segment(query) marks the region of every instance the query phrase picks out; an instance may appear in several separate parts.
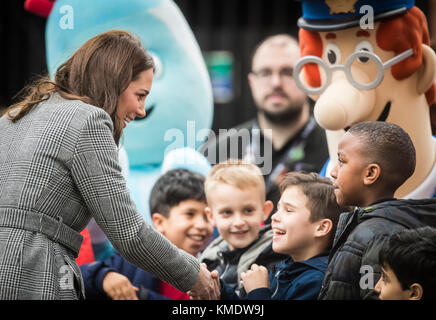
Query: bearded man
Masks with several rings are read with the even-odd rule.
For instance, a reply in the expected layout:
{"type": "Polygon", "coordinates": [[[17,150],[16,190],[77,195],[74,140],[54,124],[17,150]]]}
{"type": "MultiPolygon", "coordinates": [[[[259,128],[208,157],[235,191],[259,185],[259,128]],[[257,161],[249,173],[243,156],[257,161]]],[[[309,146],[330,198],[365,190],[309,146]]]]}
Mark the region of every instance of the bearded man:
{"type": "Polygon", "coordinates": [[[267,198],[277,204],[280,194],[277,186],[287,172],[301,170],[312,172],[319,172],[328,158],[328,149],[324,131],[316,122],[312,116],[309,101],[306,94],[297,87],[293,77],[293,69],[300,57],[300,51],[299,44],[295,38],[285,34],[281,34],[267,37],[254,50],[251,61],[251,71],[247,76],[257,113],[256,118],[240,125],[235,128],[221,132],[217,139],[210,139],[203,149],[204,154],[212,164],[218,163],[230,158],[238,158],[259,165],[265,178],[267,198]]]}

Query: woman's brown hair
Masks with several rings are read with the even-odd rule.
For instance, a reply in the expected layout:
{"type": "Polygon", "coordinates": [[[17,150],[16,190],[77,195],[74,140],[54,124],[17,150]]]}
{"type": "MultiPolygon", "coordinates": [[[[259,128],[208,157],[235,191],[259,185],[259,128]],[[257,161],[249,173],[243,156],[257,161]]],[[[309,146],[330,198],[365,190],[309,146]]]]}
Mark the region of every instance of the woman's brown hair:
{"type": "Polygon", "coordinates": [[[10,107],[7,111],[9,119],[14,122],[19,120],[41,102],[48,99],[55,92],[59,93],[64,99],[77,99],[105,110],[110,116],[114,124],[114,140],[118,145],[122,132],[122,119],[118,119],[116,112],[119,97],[132,81],[136,80],[141,72],[154,68],[153,59],[142,46],[139,40],[126,31],[112,30],[93,37],[84,44],[65,62],[59,66],[52,82],[47,75],[42,77],[24,89],[22,100],[10,107]]]}

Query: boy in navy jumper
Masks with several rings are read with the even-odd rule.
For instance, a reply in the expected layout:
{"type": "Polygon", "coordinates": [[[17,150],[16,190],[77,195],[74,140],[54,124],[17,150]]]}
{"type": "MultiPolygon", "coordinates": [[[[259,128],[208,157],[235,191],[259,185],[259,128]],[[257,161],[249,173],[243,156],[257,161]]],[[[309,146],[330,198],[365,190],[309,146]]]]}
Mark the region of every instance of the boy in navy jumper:
{"type": "MultiPolygon", "coordinates": [[[[212,234],[213,228],[205,213],[206,201],[204,190],[204,177],[199,174],[183,169],[176,169],[167,172],[157,180],[150,194],[150,210],[152,214],[152,220],[156,229],[160,232],[179,248],[195,256],[201,252],[208,243],[212,234]]],[[[119,299],[145,300],[168,299],[185,300],[189,298],[187,294],[179,291],[167,283],[160,280],[154,276],[135,266],[123,258],[117,252],[107,259],[80,266],[84,280],[86,297],[90,299],[100,299],[104,298],[119,299]]]]}
{"type": "MultiPolygon", "coordinates": [[[[303,300],[316,299],[320,290],[328,260],[328,253],[332,243],[339,215],[348,209],[338,205],[335,198],[334,188],[330,179],[321,177],[315,173],[292,172],[287,174],[280,186],[281,198],[278,204],[278,210],[272,217],[273,242],[272,249],[276,252],[290,257],[279,263],[269,272],[265,267],[253,264],[249,270],[241,274],[242,283],[247,293],[246,299],[303,300]]],[[[221,300],[236,299],[238,298],[230,288],[221,280],[221,300]]]]}

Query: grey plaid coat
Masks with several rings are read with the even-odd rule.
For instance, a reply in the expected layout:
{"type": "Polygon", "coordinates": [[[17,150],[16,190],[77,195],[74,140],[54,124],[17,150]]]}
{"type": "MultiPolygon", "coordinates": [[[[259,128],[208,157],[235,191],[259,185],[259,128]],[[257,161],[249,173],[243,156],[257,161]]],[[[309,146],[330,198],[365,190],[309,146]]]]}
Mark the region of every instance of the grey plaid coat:
{"type": "Polygon", "coordinates": [[[197,259],[178,249],[144,221],[130,198],[118,161],[118,151],[112,135],[113,123],[106,111],[77,100],[66,100],[55,94],[49,99],[41,103],[26,115],[15,123],[8,120],[6,115],[0,118],[0,299],[78,299],[84,296],[83,282],[75,257],[82,241],[79,233],[93,217],[106,234],[116,250],[132,263],[156,275],[182,291],[188,291],[197,279],[200,266],[197,259]]]}

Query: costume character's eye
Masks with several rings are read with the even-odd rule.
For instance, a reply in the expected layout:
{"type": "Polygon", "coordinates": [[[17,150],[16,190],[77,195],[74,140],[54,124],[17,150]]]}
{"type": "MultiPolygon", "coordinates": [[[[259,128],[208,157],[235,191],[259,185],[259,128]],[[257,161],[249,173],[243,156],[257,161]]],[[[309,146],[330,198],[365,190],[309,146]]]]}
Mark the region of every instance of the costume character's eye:
{"type": "Polygon", "coordinates": [[[341,61],[341,52],[339,48],[336,44],[330,43],[326,46],[325,55],[330,64],[335,64],[341,61]]]}
{"type": "MultiPolygon", "coordinates": [[[[355,52],[362,51],[373,52],[373,48],[370,42],[366,41],[361,41],[356,45],[355,52]]],[[[361,63],[365,63],[369,61],[369,58],[367,57],[359,57],[358,59],[361,63]]]]}

